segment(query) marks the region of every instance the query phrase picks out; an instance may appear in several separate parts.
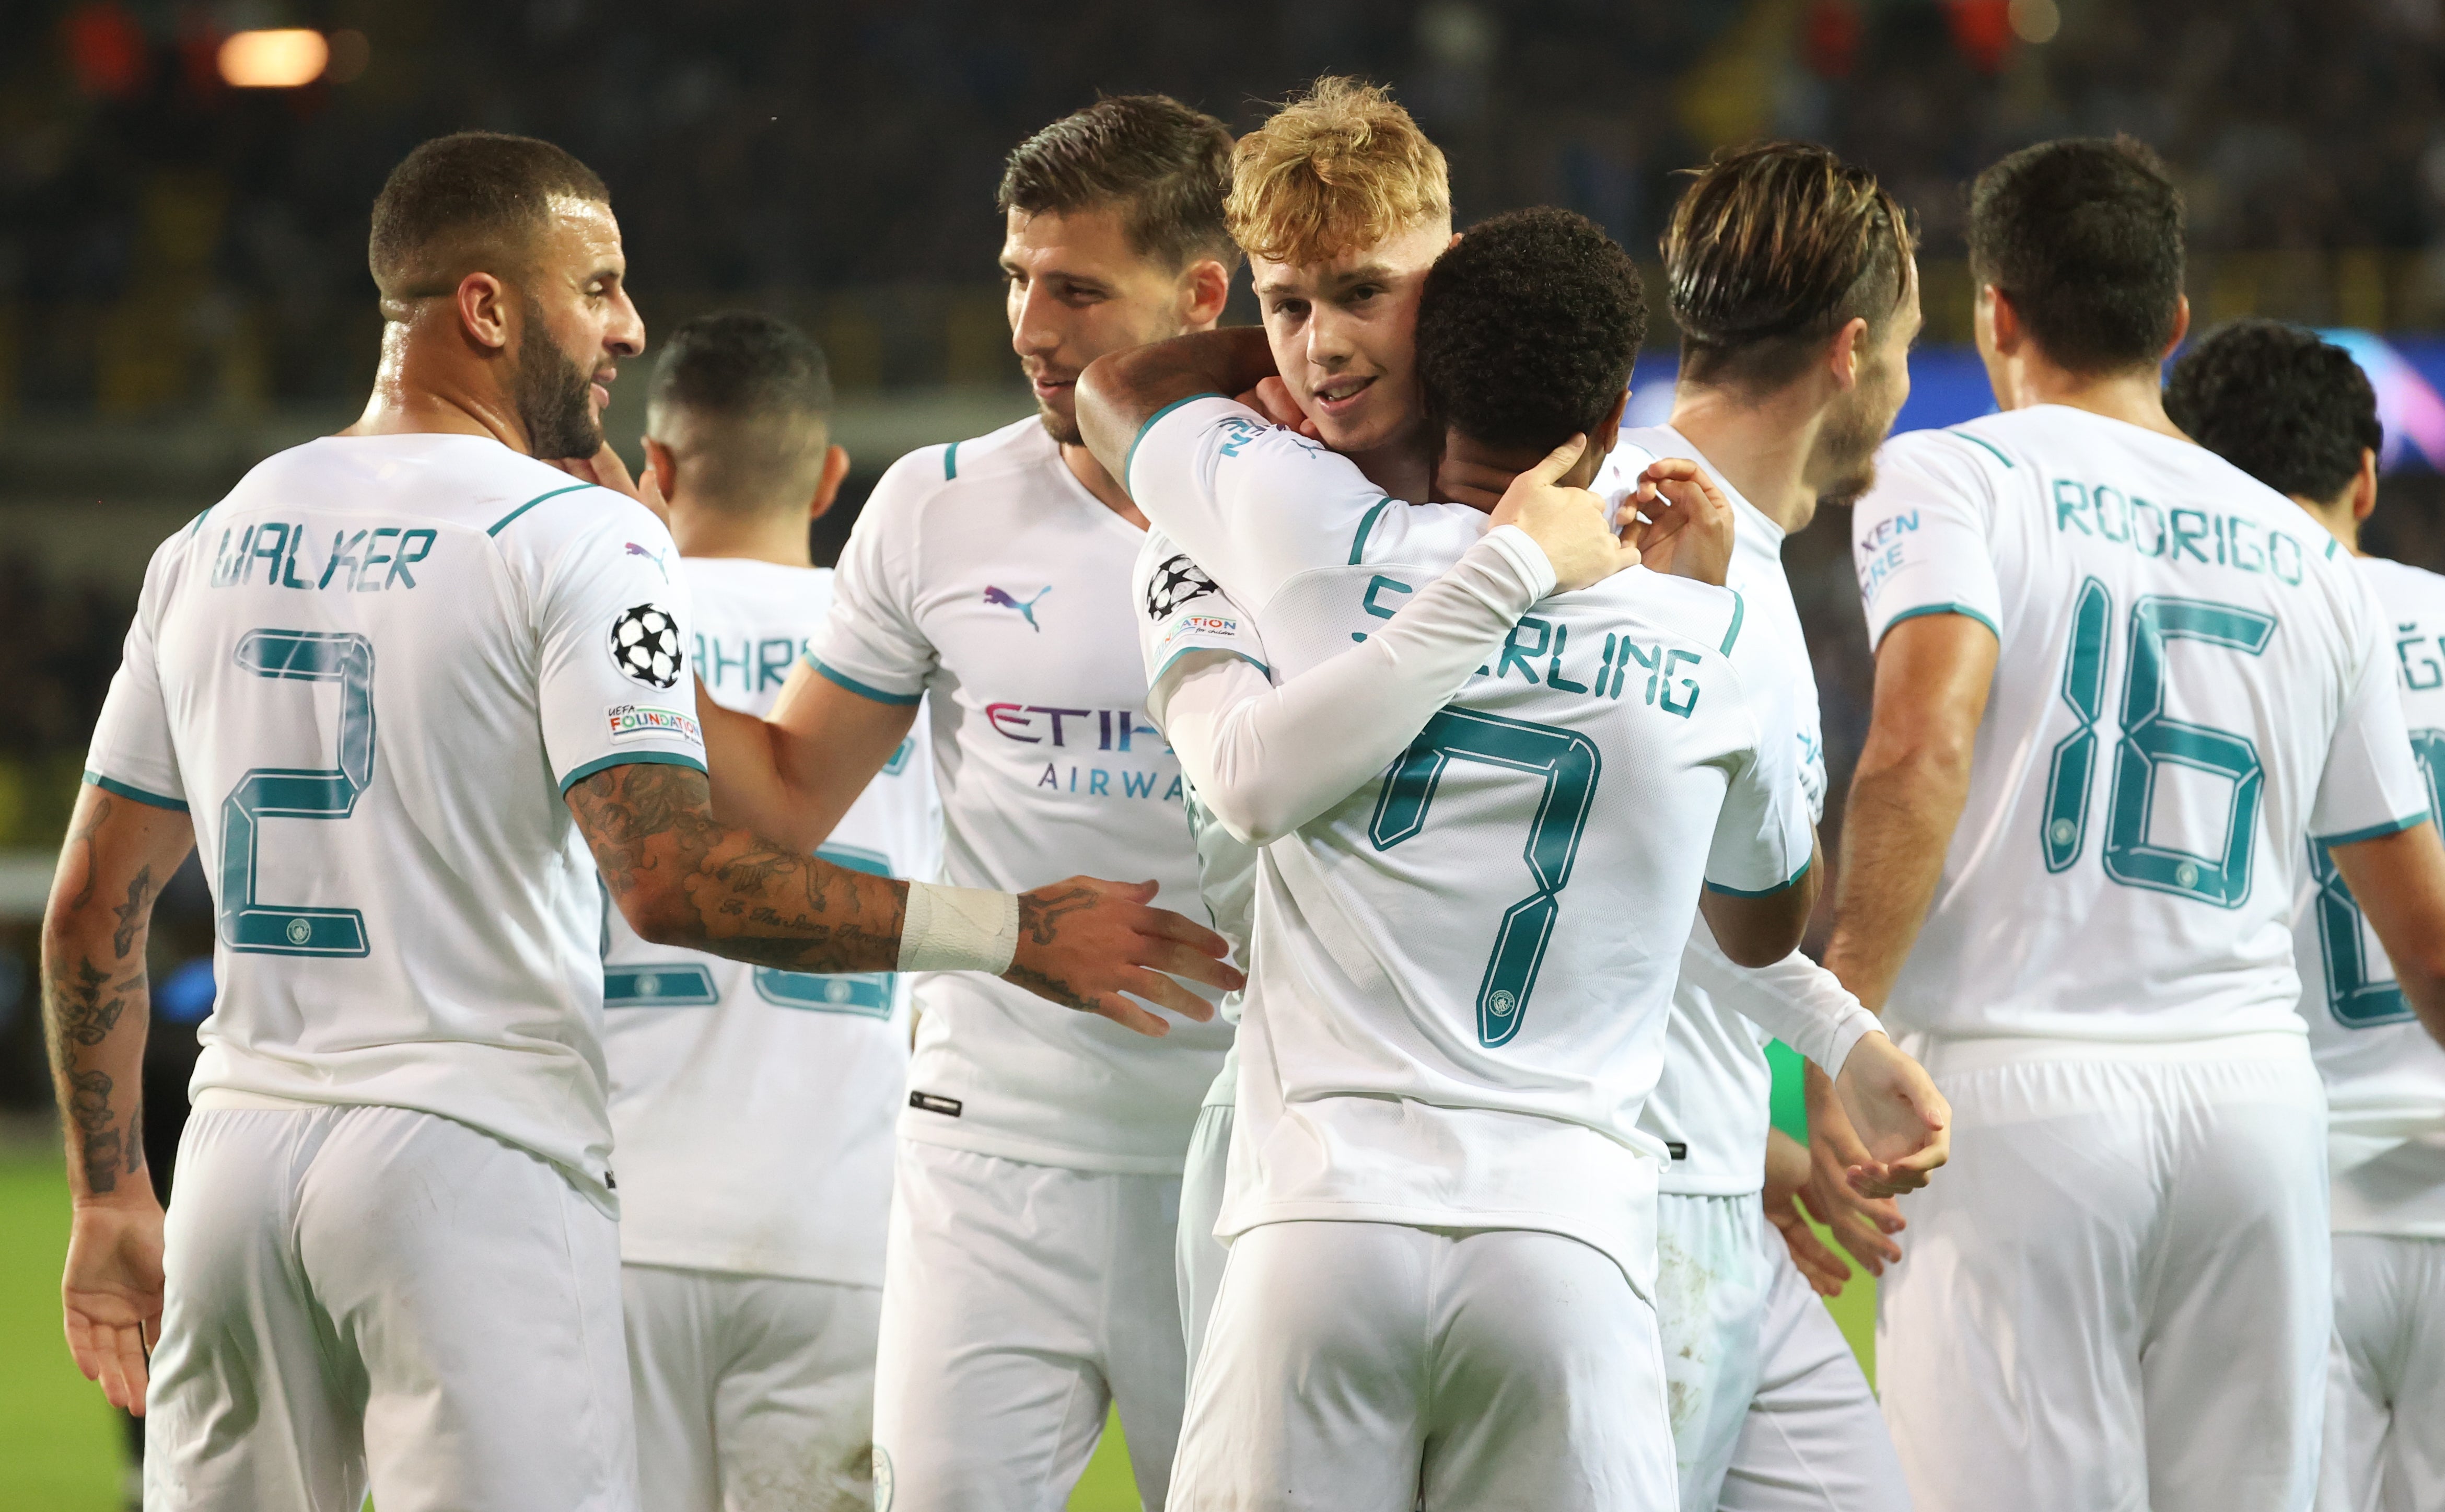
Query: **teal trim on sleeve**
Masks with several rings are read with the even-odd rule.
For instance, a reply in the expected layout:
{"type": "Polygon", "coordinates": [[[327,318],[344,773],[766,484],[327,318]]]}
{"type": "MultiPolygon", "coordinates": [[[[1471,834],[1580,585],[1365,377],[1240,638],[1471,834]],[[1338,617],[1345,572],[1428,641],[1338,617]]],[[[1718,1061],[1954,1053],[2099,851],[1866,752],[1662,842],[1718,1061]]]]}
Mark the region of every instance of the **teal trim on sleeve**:
{"type": "Polygon", "coordinates": [[[1245,653],[1218,646],[1193,645],[1183,647],[1167,660],[1148,681],[1150,685],[1161,681],[1177,662],[1185,656],[1202,652],[1225,655],[1242,660],[1257,668],[1270,679],[1272,675],[1269,665],[1245,653]]]}
{"type": "Polygon", "coordinates": [[[1165,405],[1144,421],[1133,438],[1125,458],[1123,476],[1120,481],[1125,492],[1129,490],[1135,454],[1151,428],[1175,410],[1203,399],[1228,398],[1217,392],[1208,391],[1193,394],[1165,405]]]}
{"type": "Polygon", "coordinates": [[[188,535],[193,536],[199,532],[204,522],[212,511],[213,506],[208,506],[203,512],[199,513],[191,523],[186,532],[188,535]]]}
{"type": "Polygon", "coordinates": [[[103,791],[150,806],[178,812],[190,812],[190,806],[183,801],[154,793],[106,776],[90,770],[83,772],[83,781],[103,791]]]}
{"type": "Polygon", "coordinates": [[[1813,863],[1813,857],[1805,863],[1784,883],[1773,887],[1752,891],[1720,885],[1708,879],[1705,884],[1706,890],[1726,895],[1748,898],[1764,898],[1778,895],[1800,884],[1806,876],[1813,863]]]}
{"type": "Polygon", "coordinates": [[[623,765],[673,765],[686,767],[702,774],[706,770],[701,760],[679,753],[651,751],[611,755],[587,763],[571,773],[560,782],[560,790],[564,794],[571,787],[601,771],[623,765]]]}
{"type": "Polygon", "coordinates": [[[923,694],[898,695],[870,686],[833,668],[809,653],[804,659],[819,675],[852,693],[874,701],[900,706],[915,705],[922,701],[923,694]]]}
{"type": "Polygon", "coordinates": [[[2340,540],[2330,538],[2325,550],[2325,557],[2330,560],[2335,556],[2340,547],[2340,540]]]}
{"type": "Polygon", "coordinates": [[[957,453],[961,442],[953,441],[946,448],[943,464],[943,481],[955,480],[957,476],[957,453]]]}
{"type": "Polygon", "coordinates": [[[1952,435],[1980,447],[1993,456],[2008,469],[2015,469],[2015,465],[2009,457],[1995,446],[1976,436],[1957,428],[1947,430],[1946,434],[1952,435]]]}
{"type": "Polygon", "coordinates": [[[2342,834],[2318,837],[2319,843],[2328,847],[2346,845],[2383,837],[2410,830],[2429,822],[2431,815],[2424,810],[2417,815],[2374,826],[2342,834]]]}
{"type": "Polygon", "coordinates": [[[1356,530],[1348,561],[1350,566],[1361,565],[1364,547],[1372,528],[1387,508],[1394,501],[1390,496],[1381,499],[1366,513],[1356,530]]]}
{"type": "Polygon", "coordinates": [[[541,503],[563,495],[597,485],[584,482],[579,482],[542,494],[527,501],[488,528],[487,536],[496,536],[504,529],[525,513],[541,503]]]}
{"type": "Polygon", "coordinates": [[[1985,614],[1961,603],[1951,602],[1916,607],[1895,615],[1887,623],[1884,633],[1890,633],[1893,626],[1910,619],[1933,615],[1955,614],[1971,619],[1984,625],[2001,641],[2000,628],[1985,614]]]}
{"type": "Polygon", "coordinates": [[[1742,628],[1745,616],[1745,600],[1738,590],[1732,590],[1735,601],[1735,607],[1726,634],[1720,646],[1720,654],[1729,657],[1742,628]]]}

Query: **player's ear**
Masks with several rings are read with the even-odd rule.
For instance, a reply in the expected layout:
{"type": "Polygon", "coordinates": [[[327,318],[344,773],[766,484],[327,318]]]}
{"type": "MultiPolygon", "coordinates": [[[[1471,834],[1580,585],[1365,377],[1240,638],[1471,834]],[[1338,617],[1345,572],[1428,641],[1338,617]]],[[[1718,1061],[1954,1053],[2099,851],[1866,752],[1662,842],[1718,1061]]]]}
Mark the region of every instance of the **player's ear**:
{"type": "Polygon", "coordinates": [[[489,350],[507,350],[513,336],[509,291],[501,279],[490,272],[475,271],[461,279],[455,292],[455,304],[462,329],[473,343],[489,350]]]}
{"type": "Polygon", "coordinates": [[[2173,332],[2160,356],[2160,362],[2170,358],[2174,350],[2179,347],[2188,333],[2191,322],[2191,310],[2186,293],[2177,296],[2173,332]]]}
{"type": "Polygon", "coordinates": [[[1857,386],[1863,363],[1862,346],[1867,338],[1868,324],[1864,317],[1855,316],[1837,331],[1831,342],[1828,354],[1829,371],[1838,388],[1847,391],[1857,386]]]}
{"type": "Polygon", "coordinates": [[[650,435],[644,438],[646,460],[646,470],[652,476],[657,489],[665,502],[677,495],[677,469],[676,456],[668,446],[650,435]]]}
{"type": "Polygon", "coordinates": [[[1221,260],[1209,257],[1196,260],[1183,272],[1181,282],[1182,310],[1181,318],[1185,328],[1193,331],[1209,328],[1220,320],[1228,300],[1231,271],[1221,260]]]}
{"type": "Polygon", "coordinates": [[[1627,386],[1616,396],[1603,418],[1589,435],[1589,449],[1600,457],[1610,452],[1623,424],[1631,391],[1627,386]]]}
{"type": "Polygon", "coordinates": [[[835,442],[829,446],[817,486],[812,500],[809,515],[811,521],[821,518],[836,501],[839,491],[849,473],[851,459],[845,447],[835,442]]]}
{"type": "Polygon", "coordinates": [[[2377,504],[2379,455],[2374,449],[2362,448],[2360,473],[2352,485],[2351,499],[2351,517],[2357,522],[2365,522],[2372,514],[2377,504]]]}

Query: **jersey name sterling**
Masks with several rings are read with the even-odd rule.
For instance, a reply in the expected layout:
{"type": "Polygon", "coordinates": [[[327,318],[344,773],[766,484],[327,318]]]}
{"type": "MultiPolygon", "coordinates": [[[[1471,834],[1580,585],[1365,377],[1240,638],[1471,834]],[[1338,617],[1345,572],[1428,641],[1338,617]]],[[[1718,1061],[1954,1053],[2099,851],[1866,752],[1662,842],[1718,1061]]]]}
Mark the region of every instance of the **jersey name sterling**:
{"type": "MultiPolygon", "coordinates": [[[[1686,719],[1694,714],[1701,690],[1697,673],[1703,653],[1653,640],[1643,643],[1619,629],[1606,628],[1601,645],[1594,638],[1596,626],[1582,625],[1578,650],[1571,648],[1572,625],[1533,615],[1523,617],[1512,630],[1491,668],[1481,666],[1477,674],[1500,680],[1513,676],[1563,692],[1586,695],[1593,699],[1620,700],[1628,686],[1636,700],[1686,719]],[[1582,675],[1568,675],[1573,666],[1582,675]]],[[[1397,611],[1387,604],[1385,595],[1415,591],[1411,586],[1380,573],[1372,579],[1361,595],[1361,607],[1371,615],[1389,619],[1397,611]]],[[[1365,641],[1365,632],[1352,632],[1353,641],[1365,641]]]]}

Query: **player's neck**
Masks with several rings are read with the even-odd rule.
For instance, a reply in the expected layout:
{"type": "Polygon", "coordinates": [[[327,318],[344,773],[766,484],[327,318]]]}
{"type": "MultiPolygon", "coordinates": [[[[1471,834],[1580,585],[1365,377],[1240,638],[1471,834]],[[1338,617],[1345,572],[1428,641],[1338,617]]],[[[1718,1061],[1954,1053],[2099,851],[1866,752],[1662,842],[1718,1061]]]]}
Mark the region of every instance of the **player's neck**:
{"type": "Polygon", "coordinates": [[[752,559],[788,567],[810,568],[812,564],[808,515],[803,510],[770,510],[740,513],[692,503],[682,495],[670,501],[670,528],[681,555],[685,558],[752,559]]]}
{"type": "Polygon", "coordinates": [[[430,350],[430,338],[420,338],[411,325],[386,322],[377,374],[365,408],[357,420],[338,434],[345,436],[443,434],[488,436],[523,454],[531,453],[527,434],[509,397],[499,392],[489,366],[471,371],[430,350]]]}
{"type": "Polygon", "coordinates": [[[1083,487],[1115,513],[1141,532],[1148,529],[1148,521],[1127,494],[1084,444],[1065,443],[1060,446],[1063,462],[1083,487]]]}
{"type": "Polygon", "coordinates": [[[1428,499],[1432,486],[1434,457],[1428,446],[1423,422],[1405,430],[1395,440],[1372,450],[1345,454],[1373,486],[1388,496],[1406,502],[1423,502],[1428,499]]]}
{"type": "Polygon", "coordinates": [[[1710,385],[1682,384],[1677,390],[1669,424],[1689,441],[1732,489],[1788,534],[1806,528],[1816,513],[1817,493],[1806,478],[1806,467],[1825,418],[1824,409],[1798,387],[1759,398],[1710,385]]]}
{"type": "Polygon", "coordinates": [[[2161,376],[2155,365],[2102,376],[2075,374],[2058,366],[2025,345],[2021,351],[1989,364],[1999,409],[2009,411],[2046,403],[2075,408],[2187,441],[2192,439],[2170,420],[2163,406],[2161,376]]]}

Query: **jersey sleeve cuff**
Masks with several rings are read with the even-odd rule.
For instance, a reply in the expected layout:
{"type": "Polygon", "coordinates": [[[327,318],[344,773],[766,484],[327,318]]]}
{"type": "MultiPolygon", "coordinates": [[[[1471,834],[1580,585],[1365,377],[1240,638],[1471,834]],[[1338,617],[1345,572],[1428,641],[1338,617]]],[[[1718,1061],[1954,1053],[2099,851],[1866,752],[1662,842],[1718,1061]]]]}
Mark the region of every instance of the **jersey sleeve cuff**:
{"type": "Polygon", "coordinates": [[[2430,812],[2424,810],[2417,814],[2342,833],[2318,837],[2319,844],[2329,847],[2346,845],[2380,838],[2413,829],[2431,820],[2430,812]]]}
{"type": "Polygon", "coordinates": [[[1726,895],[1748,898],[1762,898],[1779,895],[1797,886],[1805,878],[1813,864],[1814,856],[1801,864],[1798,870],[1781,884],[1759,889],[1747,889],[1720,884],[1711,879],[1706,880],[1705,887],[1708,891],[1726,895]]]}
{"type": "Polygon", "coordinates": [[[103,791],[146,805],[178,812],[190,812],[190,805],[182,799],[154,793],[86,769],[83,774],[83,781],[103,791]]]}
{"type": "Polygon", "coordinates": [[[1957,602],[1944,602],[1917,606],[1899,611],[1889,618],[1876,629],[1872,645],[1872,652],[1896,625],[1912,619],[1938,615],[1957,615],[1970,619],[1986,627],[2001,642],[2001,633],[1995,620],[1987,613],[1969,605],[1957,602]]]}
{"type": "Polygon", "coordinates": [[[707,772],[704,763],[696,756],[669,751],[641,750],[612,754],[583,764],[562,778],[558,787],[564,794],[573,786],[599,772],[624,765],[674,765],[687,767],[700,774],[707,772]]]}
{"type": "Polygon", "coordinates": [[[860,697],[882,703],[900,706],[916,705],[922,701],[924,692],[902,694],[887,691],[863,681],[829,664],[810,652],[802,658],[806,664],[827,680],[860,697]]]}

